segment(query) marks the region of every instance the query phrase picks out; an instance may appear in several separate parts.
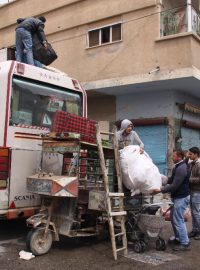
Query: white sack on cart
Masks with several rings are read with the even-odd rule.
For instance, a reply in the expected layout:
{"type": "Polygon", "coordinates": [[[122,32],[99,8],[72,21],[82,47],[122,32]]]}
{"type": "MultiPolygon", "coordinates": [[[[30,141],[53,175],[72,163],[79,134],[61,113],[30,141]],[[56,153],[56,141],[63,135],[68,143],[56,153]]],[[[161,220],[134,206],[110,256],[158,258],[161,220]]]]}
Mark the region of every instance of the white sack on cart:
{"type": "Polygon", "coordinates": [[[161,175],[158,169],[152,161],[148,154],[145,152],[142,154],[140,154],[140,147],[138,146],[130,145],[120,150],[120,158],[123,184],[131,191],[133,195],[140,193],[140,192],[145,193],[152,193],[156,189],[160,189],[162,185],[161,175]]]}

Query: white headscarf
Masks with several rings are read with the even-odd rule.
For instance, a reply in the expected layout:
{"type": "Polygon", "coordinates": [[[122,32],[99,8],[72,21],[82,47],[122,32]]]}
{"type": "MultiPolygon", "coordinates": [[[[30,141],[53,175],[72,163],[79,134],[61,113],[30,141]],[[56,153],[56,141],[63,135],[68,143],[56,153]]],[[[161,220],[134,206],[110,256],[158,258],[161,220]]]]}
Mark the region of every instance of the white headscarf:
{"type": "Polygon", "coordinates": [[[120,131],[123,131],[128,128],[129,125],[133,125],[133,124],[130,120],[126,119],[124,119],[121,123],[120,131]]]}

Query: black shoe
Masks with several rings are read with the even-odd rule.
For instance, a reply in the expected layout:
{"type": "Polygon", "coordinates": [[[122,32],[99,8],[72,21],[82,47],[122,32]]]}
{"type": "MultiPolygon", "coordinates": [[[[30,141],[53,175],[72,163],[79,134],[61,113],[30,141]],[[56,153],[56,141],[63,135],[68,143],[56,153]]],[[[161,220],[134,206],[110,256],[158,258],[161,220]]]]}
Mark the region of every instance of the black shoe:
{"type": "Polygon", "coordinates": [[[194,237],[195,240],[200,240],[200,233],[199,232],[197,233],[196,234],[194,237]]]}
{"type": "Polygon", "coordinates": [[[185,245],[180,244],[176,246],[172,249],[175,251],[189,251],[190,249],[190,245],[189,244],[185,245]]]}
{"type": "Polygon", "coordinates": [[[168,240],[168,244],[172,244],[179,245],[180,243],[180,241],[175,238],[174,239],[170,239],[168,240]]]}
{"type": "Polygon", "coordinates": [[[192,232],[188,233],[188,237],[191,238],[195,237],[197,234],[198,233],[194,231],[190,231],[192,232]]]}

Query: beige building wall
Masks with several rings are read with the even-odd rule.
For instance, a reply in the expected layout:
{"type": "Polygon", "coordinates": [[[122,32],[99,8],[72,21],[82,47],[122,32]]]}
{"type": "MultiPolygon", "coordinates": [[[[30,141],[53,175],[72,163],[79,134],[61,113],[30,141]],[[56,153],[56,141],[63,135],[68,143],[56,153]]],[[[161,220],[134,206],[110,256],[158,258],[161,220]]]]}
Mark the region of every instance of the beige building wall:
{"type": "Polygon", "coordinates": [[[158,65],[164,69],[169,67],[174,68],[187,67],[192,65],[190,56],[191,48],[191,37],[187,36],[160,42],[155,41],[159,40],[160,30],[160,6],[157,0],[94,0],[58,0],[60,1],[46,0],[41,1],[35,0],[18,0],[0,8],[0,32],[1,38],[0,43],[0,47],[5,47],[15,45],[15,27],[16,19],[20,17],[37,16],[42,14],[47,17],[46,29],[45,29],[48,39],[53,45],[59,56],[54,65],[67,73],[71,76],[77,77],[80,81],[92,81],[110,78],[114,78],[146,73],[153,68],[158,65]],[[110,44],[94,48],[88,48],[87,39],[87,30],[122,21],[122,41],[114,44],[110,44]]]}
{"type": "MultiPolygon", "coordinates": [[[[7,47],[15,45],[15,35],[16,19],[20,17],[25,17],[43,15],[47,18],[45,30],[48,39],[52,44],[58,54],[58,58],[53,65],[82,82],[91,82],[109,79],[117,82],[118,78],[123,77],[128,77],[137,75],[141,78],[151,70],[159,66],[162,72],[190,67],[194,66],[200,69],[199,43],[200,39],[192,33],[183,33],[172,36],[164,37],[160,38],[160,12],[163,8],[161,0],[56,0],[18,0],[0,8],[0,48],[7,47]],[[122,41],[93,48],[88,48],[87,39],[88,30],[118,22],[122,22],[122,41]]],[[[91,97],[89,92],[89,114],[99,120],[107,120],[106,116],[110,115],[111,120],[115,120],[115,103],[116,101],[114,96],[105,96],[91,97]],[[103,103],[103,106],[96,106],[103,103]]],[[[169,0],[167,4],[173,6],[175,1],[169,0]]]]}
{"type": "Polygon", "coordinates": [[[93,96],[89,98],[88,99],[88,109],[89,107],[88,113],[88,117],[96,119],[98,121],[104,120],[109,121],[114,121],[116,117],[116,101],[114,96],[108,96],[110,95],[102,96],[98,95],[100,96],[93,96]]]}

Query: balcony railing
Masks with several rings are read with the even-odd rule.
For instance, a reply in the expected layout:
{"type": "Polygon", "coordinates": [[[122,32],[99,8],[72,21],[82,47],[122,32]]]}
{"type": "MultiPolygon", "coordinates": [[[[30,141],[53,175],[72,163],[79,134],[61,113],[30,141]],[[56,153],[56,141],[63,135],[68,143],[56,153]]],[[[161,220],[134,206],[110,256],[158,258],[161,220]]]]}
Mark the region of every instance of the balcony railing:
{"type": "Polygon", "coordinates": [[[165,36],[192,31],[193,31],[200,36],[200,16],[194,8],[191,8],[190,13],[191,11],[191,16],[188,16],[188,10],[187,7],[181,7],[175,9],[164,11],[161,14],[161,36],[165,36]],[[189,21],[191,18],[191,22],[189,21]]]}
{"type": "Polygon", "coordinates": [[[200,37],[200,14],[197,13],[195,9],[192,8],[192,31],[193,31],[199,35],[200,37]]]}

